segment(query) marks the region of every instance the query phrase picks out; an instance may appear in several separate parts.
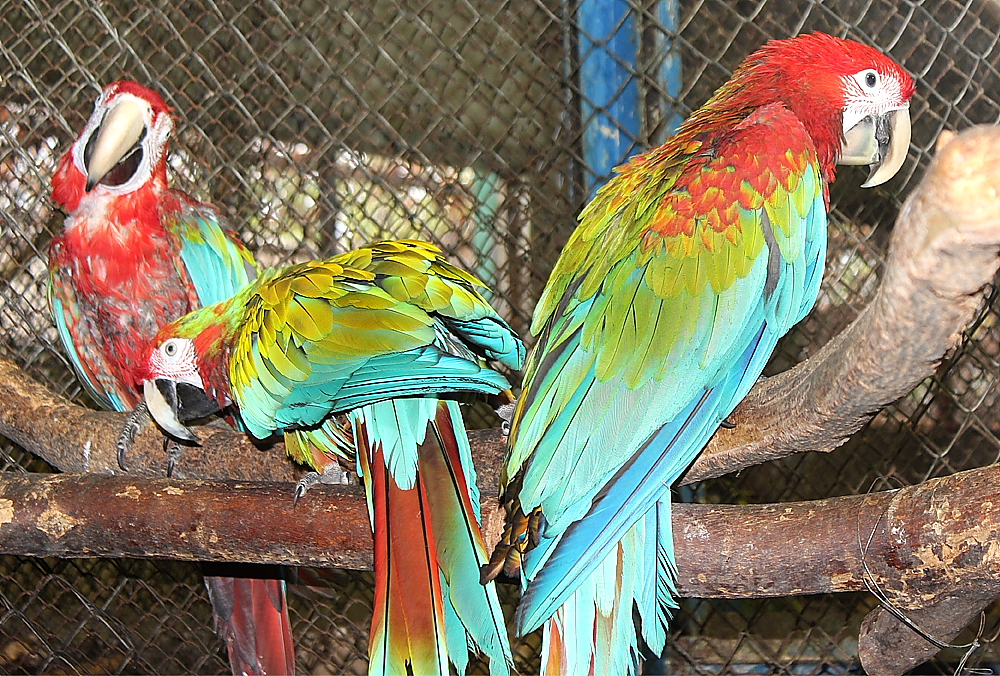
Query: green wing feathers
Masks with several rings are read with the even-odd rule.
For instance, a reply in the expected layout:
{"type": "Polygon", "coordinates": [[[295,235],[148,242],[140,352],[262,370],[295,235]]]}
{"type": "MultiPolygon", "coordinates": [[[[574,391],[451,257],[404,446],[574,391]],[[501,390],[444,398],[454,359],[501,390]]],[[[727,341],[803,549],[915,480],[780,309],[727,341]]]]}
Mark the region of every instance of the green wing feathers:
{"type": "Polygon", "coordinates": [[[375,244],[326,260],[299,264],[262,277],[239,306],[238,328],[229,365],[233,395],[250,430],[260,438],[285,427],[317,425],[332,411],[342,411],[386,398],[441,392],[468,391],[490,393],[509,388],[505,378],[485,367],[484,358],[518,367],[523,359],[523,344],[477,291],[478,280],[448,263],[434,246],[413,240],[375,244]]]}

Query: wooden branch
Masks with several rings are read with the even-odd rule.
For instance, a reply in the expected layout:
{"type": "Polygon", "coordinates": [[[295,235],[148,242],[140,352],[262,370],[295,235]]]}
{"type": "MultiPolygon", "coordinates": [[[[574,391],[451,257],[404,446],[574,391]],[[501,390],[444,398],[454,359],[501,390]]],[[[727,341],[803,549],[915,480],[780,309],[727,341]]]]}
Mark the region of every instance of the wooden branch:
{"type": "Polygon", "coordinates": [[[363,489],[359,486],[322,486],[313,490],[293,508],[294,483],[158,479],[82,474],[2,474],[0,480],[0,547],[6,553],[33,556],[159,558],[225,562],[278,563],[371,569],[372,541],[363,489]]]}
{"type": "MultiPolygon", "coordinates": [[[[880,607],[869,613],[862,623],[859,639],[859,657],[865,673],[875,676],[903,674],[933,657],[941,649],[922,635],[902,622],[884,608],[880,607]]],[[[945,644],[950,643],[965,628],[971,624],[978,626],[982,611],[994,601],[1000,594],[995,584],[985,584],[981,589],[971,585],[960,590],[960,595],[939,598],[925,607],[906,610],[906,616],[924,633],[945,644]]]]}
{"type": "MultiPolygon", "coordinates": [[[[90,472],[121,475],[117,460],[116,442],[124,422],[124,414],[93,411],[69,402],[28,377],[13,363],[0,356],[0,433],[64,472],[90,472]]],[[[204,441],[201,446],[186,447],[177,471],[178,477],[256,480],[297,480],[303,471],[286,458],[283,447],[265,450],[253,444],[246,436],[221,427],[201,426],[198,432],[204,441]]],[[[163,447],[163,437],[152,425],[145,434],[139,435],[127,461],[129,477],[165,477],[167,456],[163,447]]]]}
{"type": "MultiPolygon", "coordinates": [[[[755,598],[865,590],[863,555],[874,581],[903,608],[914,609],[974,590],[1000,597],[1000,500],[994,499],[1000,480],[1000,465],[992,465],[895,491],[806,502],[766,505],[674,505],[674,531],[680,595],[707,598],[755,598]]],[[[0,473],[0,554],[131,557],[371,568],[372,543],[363,491],[359,486],[317,486],[293,508],[291,484],[253,482],[134,478],[120,476],[0,473]]]]}

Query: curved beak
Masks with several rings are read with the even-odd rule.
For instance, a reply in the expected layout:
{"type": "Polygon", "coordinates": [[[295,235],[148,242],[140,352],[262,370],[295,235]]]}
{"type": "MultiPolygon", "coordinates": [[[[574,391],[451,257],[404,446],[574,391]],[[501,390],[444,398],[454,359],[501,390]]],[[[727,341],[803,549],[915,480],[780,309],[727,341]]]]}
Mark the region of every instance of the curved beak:
{"type": "Polygon", "coordinates": [[[911,134],[910,119],[907,107],[893,110],[881,115],[870,115],[863,118],[844,133],[845,140],[842,147],[839,163],[847,165],[870,165],[870,173],[868,179],[861,186],[866,188],[880,185],[896,174],[906,158],[911,134]]]}
{"type": "Polygon", "coordinates": [[[172,380],[166,379],[157,379],[155,380],[146,380],[143,385],[144,398],[148,409],[156,423],[166,432],[175,438],[200,444],[200,438],[180,422],[180,399],[178,395],[178,384],[172,380]]]}
{"type": "Polygon", "coordinates": [[[142,106],[135,100],[125,98],[115,104],[107,114],[98,129],[87,159],[87,179],[86,188],[88,192],[99,182],[123,159],[142,137],[145,132],[145,124],[142,106]]]}

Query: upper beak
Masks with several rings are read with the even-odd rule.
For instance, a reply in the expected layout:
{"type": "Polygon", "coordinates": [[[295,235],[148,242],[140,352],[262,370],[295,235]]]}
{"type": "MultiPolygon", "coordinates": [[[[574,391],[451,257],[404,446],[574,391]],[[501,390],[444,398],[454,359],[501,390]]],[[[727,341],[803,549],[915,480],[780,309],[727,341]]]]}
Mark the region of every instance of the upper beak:
{"type": "Polygon", "coordinates": [[[97,136],[87,164],[87,179],[86,188],[88,192],[112,170],[143,136],[145,129],[143,110],[139,102],[126,98],[116,103],[106,115],[97,131],[97,136]]]}
{"type": "Polygon", "coordinates": [[[845,139],[841,152],[839,163],[847,165],[870,165],[871,170],[868,179],[861,185],[866,188],[880,185],[894,176],[902,165],[907,155],[911,132],[908,107],[890,111],[882,115],[868,115],[844,133],[845,139]]]}
{"type": "Polygon", "coordinates": [[[177,383],[168,379],[157,379],[155,380],[146,380],[143,385],[144,397],[148,410],[158,425],[169,434],[179,439],[199,443],[201,439],[179,421],[179,400],[177,390],[177,383]]]}

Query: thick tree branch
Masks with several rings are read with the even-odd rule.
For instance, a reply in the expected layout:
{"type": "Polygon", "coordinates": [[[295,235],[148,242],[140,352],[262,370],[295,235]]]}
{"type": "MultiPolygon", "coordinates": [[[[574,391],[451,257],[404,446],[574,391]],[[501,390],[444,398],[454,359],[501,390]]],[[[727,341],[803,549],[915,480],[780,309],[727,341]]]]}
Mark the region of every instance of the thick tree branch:
{"type": "MultiPolygon", "coordinates": [[[[69,402],[28,377],[12,362],[0,357],[0,433],[42,458],[61,471],[121,474],[117,461],[116,440],[125,420],[122,414],[93,411],[69,402]]],[[[296,480],[302,473],[285,456],[283,448],[263,450],[252,443],[246,436],[221,427],[202,426],[198,432],[204,441],[200,447],[187,447],[178,466],[178,476],[194,478],[233,478],[247,480],[296,480]]],[[[138,437],[127,461],[130,477],[165,477],[167,456],[163,448],[163,436],[152,426],[138,437]]]]}
{"type": "MultiPolygon", "coordinates": [[[[674,529],[681,595],[708,598],[770,597],[864,590],[865,564],[873,580],[903,608],[913,609],[974,590],[1000,596],[1000,500],[993,499],[1000,481],[1000,465],[992,465],[895,491],[806,502],[765,505],[675,505],[674,529]]],[[[363,491],[359,486],[318,486],[294,507],[289,483],[132,478],[89,475],[28,475],[0,473],[0,552],[31,555],[137,557],[370,568],[372,543],[363,491]]]]}

